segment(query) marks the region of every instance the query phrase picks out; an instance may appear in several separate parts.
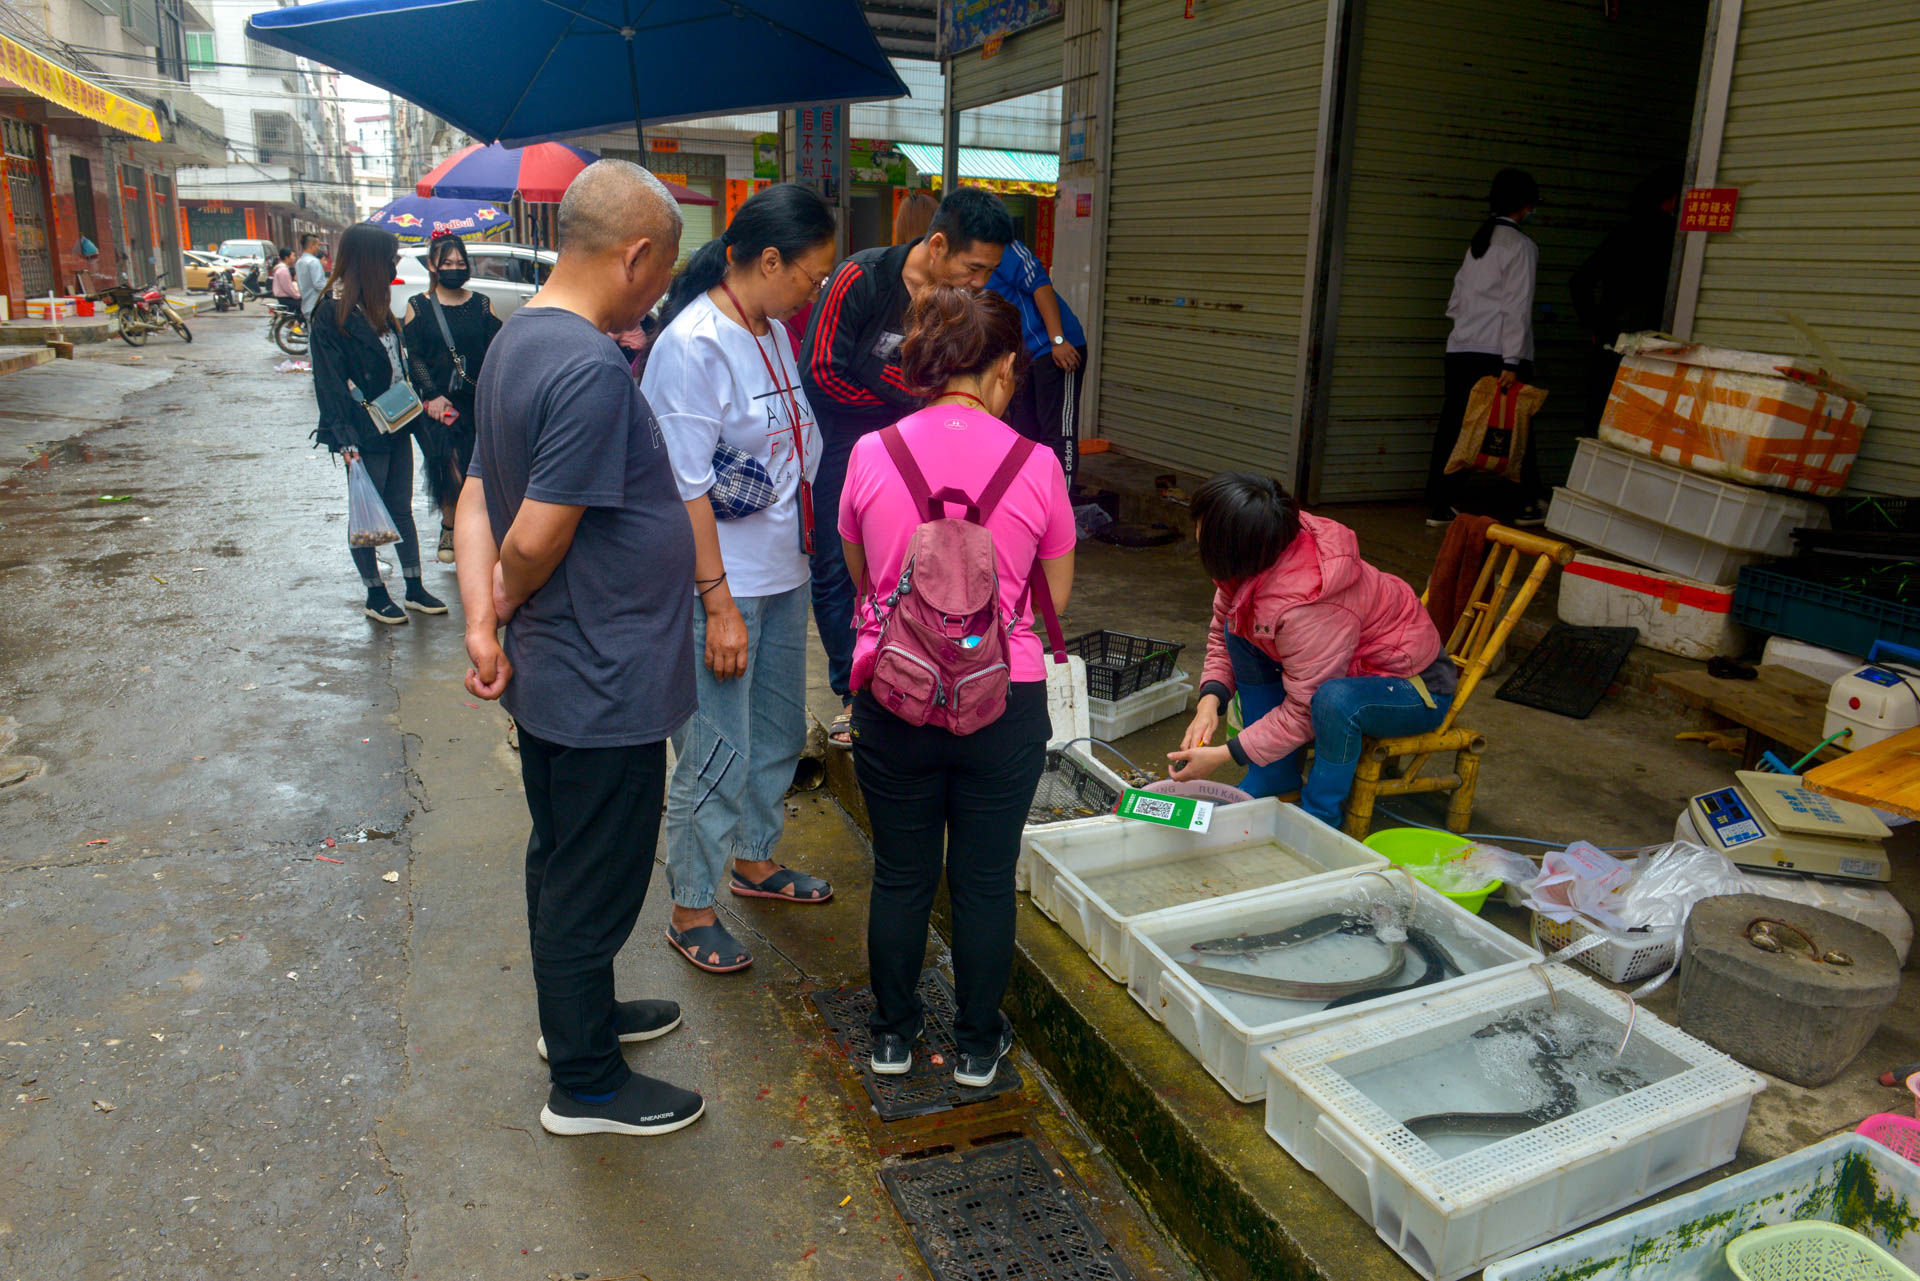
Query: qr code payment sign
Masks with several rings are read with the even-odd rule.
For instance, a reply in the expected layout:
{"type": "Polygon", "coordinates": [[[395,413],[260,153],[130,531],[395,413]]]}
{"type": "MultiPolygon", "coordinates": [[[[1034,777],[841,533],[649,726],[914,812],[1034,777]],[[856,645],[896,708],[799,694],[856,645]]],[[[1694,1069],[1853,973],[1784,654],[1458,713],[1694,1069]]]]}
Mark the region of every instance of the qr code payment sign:
{"type": "Polygon", "coordinates": [[[1134,807],[1135,813],[1143,817],[1167,820],[1174,818],[1175,806],[1170,800],[1151,797],[1141,797],[1136,800],[1134,807]]]}

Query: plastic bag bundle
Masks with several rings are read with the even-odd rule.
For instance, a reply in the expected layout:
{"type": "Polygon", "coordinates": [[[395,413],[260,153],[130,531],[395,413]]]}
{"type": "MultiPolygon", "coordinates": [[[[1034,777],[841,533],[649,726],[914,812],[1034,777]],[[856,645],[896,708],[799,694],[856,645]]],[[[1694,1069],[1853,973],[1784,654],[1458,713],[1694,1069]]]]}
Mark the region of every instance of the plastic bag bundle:
{"type": "Polygon", "coordinates": [[[343,453],[347,467],[349,499],[349,543],[351,547],[372,547],[398,542],[400,533],[366,470],[357,450],[349,449],[343,453]]]}

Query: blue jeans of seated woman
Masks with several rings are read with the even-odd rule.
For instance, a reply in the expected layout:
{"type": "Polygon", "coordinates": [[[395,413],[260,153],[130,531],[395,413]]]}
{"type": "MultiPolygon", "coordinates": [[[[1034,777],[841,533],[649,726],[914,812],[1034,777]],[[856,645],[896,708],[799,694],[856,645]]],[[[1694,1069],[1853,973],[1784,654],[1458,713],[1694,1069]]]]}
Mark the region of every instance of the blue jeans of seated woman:
{"type": "MultiPolygon", "coordinates": [[[[1257,797],[1301,791],[1300,806],[1310,815],[1331,826],[1339,826],[1366,736],[1383,737],[1417,734],[1437,728],[1445,716],[1447,701],[1429,708],[1411,681],[1397,677],[1364,676],[1327,680],[1315,693],[1310,707],[1314,733],[1314,763],[1303,784],[1304,746],[1271,764],[1250,766],[1240,788],[1257,797]]],[[[1230,633],[1225,637],[1245,725],[1250,725],[1280,706],[1285,696],[1282,667],[1250,643],[1230,633]]]]}

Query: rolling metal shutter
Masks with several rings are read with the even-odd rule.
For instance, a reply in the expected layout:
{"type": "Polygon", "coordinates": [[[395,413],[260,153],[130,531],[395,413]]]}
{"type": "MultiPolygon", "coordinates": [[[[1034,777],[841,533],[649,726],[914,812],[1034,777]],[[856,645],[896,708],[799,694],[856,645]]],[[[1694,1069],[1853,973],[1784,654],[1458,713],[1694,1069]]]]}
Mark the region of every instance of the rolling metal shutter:
{"type": "Polygon", "coordinates": [[[1119,24],[1098,431],[1134,455],[1197,472],[1253,468],[1292,482],[1297,452],[1296,373],[1319,123],[1326,0],[1205,0],[1189,21],[1167,0],[1123,0],[1119,24]]]}
{"type": "Polygon", "coordinates": [[[949,61],[955,111],[978,107],[1058,86],[1064,80],[1064,42],[1066,22],[1055,20],[1007,36],[997,55],[983,60],[979,48],[959,54],[949,61]]]}
{"type": "Polygon", "coordinates": [[[1910,0],[1745,0],[1716,184],[1740,189],[1733,231],[1708,237],[1693,338],[1762,351],[1815,354],[1862,387],[1872,416],[1849,488],[1869,493],[1920,494],[1920,158],[1920,26],[1910,0]]]}
{"type": "Polygon", "coordinates": [[[1578,328],[1569,293],[1570,276],[1627,211],[1632,188],[1661,162],[1684,158],[1702,43],[1706,0],[1626,3],[1614,21],[1592,0],[1366,0],[1360,28],[1346,222],[1338,250],[1339,282],[1326,410],[1311,493],[1319,501],[1387,500],[1421,493],[1442,396],[1447,300],[1494,172],[1508,164],[1530,170],[1541,184],[1544,204],[1525,229],[1541,248],[1535,296],[1536,381],[1551,394],[1535,425],[1542,471],[1550,482],[1563,475],[1584,422],[1590,345],[1578,328]]]}

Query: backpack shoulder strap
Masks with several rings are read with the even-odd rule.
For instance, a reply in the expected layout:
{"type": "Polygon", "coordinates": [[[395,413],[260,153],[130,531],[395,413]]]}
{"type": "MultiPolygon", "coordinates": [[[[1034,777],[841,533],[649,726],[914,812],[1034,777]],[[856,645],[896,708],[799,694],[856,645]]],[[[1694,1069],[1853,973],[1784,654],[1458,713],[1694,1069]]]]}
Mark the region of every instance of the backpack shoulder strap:
{"type": "Polygon", "coordinates": [[[1050,650],[1056,663],[1064,665],[1068,661],[1064,646],[1063,632],[1045,575],[1042,562],[1036,554],[1030,577],[1030,592],[1034,615],[1044,623],[1050,650]]]}
{"type": "Polygon", "coordinates": [[[978,523],[984,524],[1034,450],[1035,442],[1027,437],[1017,437],[999,467],[989,480],[976,502],[978,509],[978,523]]]}
{"type": "Polygon", "coordinates": [[[896,425],[890,425],[881,431],[882,442],[893,461],[915,504],[926,521],[938,519],[940,514],[936,509],[927,483],[896,425]]]}

